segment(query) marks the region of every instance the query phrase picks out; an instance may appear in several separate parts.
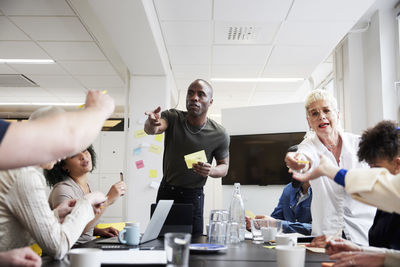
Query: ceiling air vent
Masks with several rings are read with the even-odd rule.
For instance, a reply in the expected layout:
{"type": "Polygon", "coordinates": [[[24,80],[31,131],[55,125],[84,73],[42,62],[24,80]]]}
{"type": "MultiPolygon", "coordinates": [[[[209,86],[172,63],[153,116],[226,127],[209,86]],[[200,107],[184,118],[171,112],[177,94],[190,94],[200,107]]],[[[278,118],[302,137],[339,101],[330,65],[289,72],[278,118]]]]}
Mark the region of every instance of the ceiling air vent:
{"type": "Polygon", "coordinates": [[[25,76],[21,74],[0,74],[0,87],[38,87],[38,85],[34,82],[25,76]]]}
{"type": "Polygon", "coordinates": [[[228,26],[227,40],[234,41],[247,41],[256,40],[257,38],[258,33],[258,29],[254,26],[230,26],[229,28],[228,26]]]}

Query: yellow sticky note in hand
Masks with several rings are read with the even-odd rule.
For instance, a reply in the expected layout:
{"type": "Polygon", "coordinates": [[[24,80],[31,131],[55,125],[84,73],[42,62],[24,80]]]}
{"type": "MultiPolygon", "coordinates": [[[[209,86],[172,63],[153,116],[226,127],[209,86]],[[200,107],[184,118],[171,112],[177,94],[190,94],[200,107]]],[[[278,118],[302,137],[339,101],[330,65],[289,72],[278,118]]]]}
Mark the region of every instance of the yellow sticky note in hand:
{"type": "Polygon", "coordinates": [[[251,218],[252,219],[256,218],[255,217],[254,213],[253,212],[249,210],[245,210],[245,215],[251,218]]]}
{"type": "Polygon", "coordinates": [[[193,164],[195,164],[199,162],[203,162],[203,163],[207,162],[206,153],[205,155],[205,150],[202,150],[200,151],[186,155],[185,154],[184,159],[188,168],[189,169],[193,168],[193,164]]]}

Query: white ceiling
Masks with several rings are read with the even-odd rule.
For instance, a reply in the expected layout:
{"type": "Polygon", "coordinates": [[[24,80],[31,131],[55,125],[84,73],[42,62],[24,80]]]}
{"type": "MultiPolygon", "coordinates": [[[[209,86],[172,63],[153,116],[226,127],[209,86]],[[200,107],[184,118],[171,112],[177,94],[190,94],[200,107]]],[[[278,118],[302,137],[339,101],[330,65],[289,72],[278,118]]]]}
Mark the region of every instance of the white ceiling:
{"type": "MultiPolygon", "coordinates": [[[[292,77],[308,79],[319,65],[328,70],[332,63],[327,59],[333,49],[375,1],[371,0],[181,0],[153,0],[157,21],[177,88],[180,92],[178,107],[184,108],[185,90],[192,80],[198,78],[241,78],[292,77]],[[228,40],[229,28],[242,30],[246,39],[228,40]]],[[[87,89],[106,89],[116,100],[118,106],[124,106],[124,83],[118,63],[111,56],[110,45],[102,41],[108,38],[131,74],[161,73],[162,67],[158,60],[157,46],[149,40],[157,34],[146,21],[146,12],[142,0],[0,0],[0,58],[21,58],[54,59],[57,63],[44,65],[0,64],[0,74],[24,74],[40,86],[29,88],[0,88],[0,103],[26,102],[82,102],[87,89]],[[98,14],[95,20],[88,13],[98,14]]],[[[220,108],[302,101],[297,92],[305,88],[303,82],[289,83],[219,83],[214,83],[214,102],[211,113],[218,116],[220,108]]],[[[13,112],[18,111],[17,107],[6,107],[13,112]]],[[[8,111],[0,106],[0,111],[8,111]]]]}
{"type": "MultiPolygon", "coordinates": [[[[319,65],[323,64],[338,43],[375,1],[369,0],[233,0],[205,0],[201,1],[175,0],[154,0],[165,43],[178,89],[181,90],[179,108],[185,108],[185,91],[192,79],[199,78],[209,79],[214,78],[276,78],[287,77],[308,79],[319,65]],[[230,28],[241,29],[246,35],[241,39],[231,41],[228,37],[230,28]]],[[[221,108],[303,101],[295,91],[304,89],[303,82],[287,83],[229,83],[213,82],[214,92],[214,103],[210,113],[218,115],[221,108]]],[[[328,60],[325,64],[332,66],[332,62],[328,60]]]]}
{"type": "MultiPolygon", "coordinates": [[[[47,103],[82,103],[85,98],[85,94],[88,89],[105,89],[116,99],[116,104],[120,106],[124,105],[124,85],[123,81],[97,44],[95,40],[69,5],[65,0],[1,0],[0,9],[2,16],[0,16],[0,58],[9,59],[54,59],[56,64],[0,64],[0,74],[23,74],[39,85],[39,87],[25,88],[13,87],[5,88],[0,86],[0,103],[32,103],[36,102],[47,103]]],[[[0,108],[4,115],[8,109],[18,116],[15,111],[30,110],[26,107],[16,107],[13,105],[0,108]]]]}

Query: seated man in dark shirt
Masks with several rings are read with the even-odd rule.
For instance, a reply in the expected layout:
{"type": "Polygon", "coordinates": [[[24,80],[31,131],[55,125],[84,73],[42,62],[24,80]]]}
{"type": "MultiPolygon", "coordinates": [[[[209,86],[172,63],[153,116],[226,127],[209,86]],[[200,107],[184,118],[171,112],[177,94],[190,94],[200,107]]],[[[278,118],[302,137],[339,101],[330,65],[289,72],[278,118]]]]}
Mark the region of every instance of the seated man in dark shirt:
{"type": "MultiPolygon", "coordinates": [[[[400,173],[400,145],[399,130],[393,122],[389,121],[382,121],[374,127],[367,130],[362,135],[358,153],[359,161],[364,160],[372,167],[382,167],[387,169],[391,174],[395,175],[400,173]]],[[[400,215],[396,213],[389,213],[378,209],[372,226],[369,231],[369,246],[382,247],[399,250],[400,248],[400,215]]]]}
{"type": "MultiPolygon", "coordinates": [[[[275,225],[277,220],[282,220],[282,229],[284,233],[290,233],[297,232],[306,235],[311,235],[311,223],[312,221],[310,209],[312,197],[312,191],[309,182],[303,183],[293,179],[292,182],[286,185],[279,200],[279,203],[270,216],[264,215],[258,215],[254,218],[263,218],[268,220],[271,225],[275,225]]],[[[288,149],[288,152],[293,152],[297,151],[297,146],[293,146],[288,149]]],[[[250,219],[246,217],[247,228],[249,228],[250,223],[250,219]]]]}

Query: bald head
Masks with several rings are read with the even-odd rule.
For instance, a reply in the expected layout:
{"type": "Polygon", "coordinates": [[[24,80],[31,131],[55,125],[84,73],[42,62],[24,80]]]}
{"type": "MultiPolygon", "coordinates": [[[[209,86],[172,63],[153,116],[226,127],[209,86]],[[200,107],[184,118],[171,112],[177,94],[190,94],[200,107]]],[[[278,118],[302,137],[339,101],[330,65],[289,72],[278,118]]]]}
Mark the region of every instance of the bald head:
{"type": "Polygon", "coordinates": [[[206,81],[201,79],[197,79],[190,84],[187,91],[186,101],[186,105],[188,113],[191,117],[206,117],[209,106],[213,103],[213,90],[210,84],[206,81]]]}
{"type": "Polygon", "coordinates": [[[203,88],[204,92],[205,90],[207,94],[211,99],[213,96],[213,89],[211,85],[206,81],[202,79],[196,79],[190,84],[188,89],[196,87],[195,88],[199,87],[203,88]]]}

